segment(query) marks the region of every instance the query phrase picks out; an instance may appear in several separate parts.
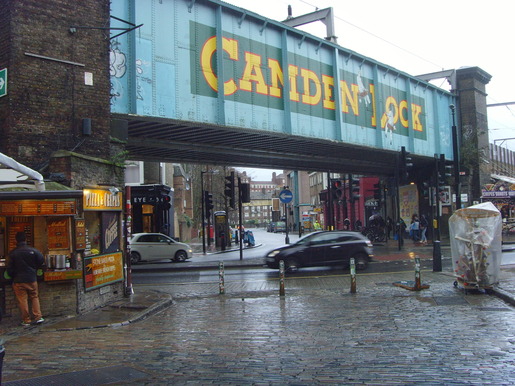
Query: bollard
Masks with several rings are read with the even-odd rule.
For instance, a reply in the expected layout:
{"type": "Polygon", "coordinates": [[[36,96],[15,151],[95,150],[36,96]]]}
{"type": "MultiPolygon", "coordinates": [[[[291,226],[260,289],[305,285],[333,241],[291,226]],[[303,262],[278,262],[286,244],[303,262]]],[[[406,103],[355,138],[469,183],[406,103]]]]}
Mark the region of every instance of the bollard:
{"type": "Polygon", "coordinates": [[[4,339],[0,339],[0,386],[2,383],[2,372],[3,362],[5,354],[4,341],[4,339]]]}
{"type": "Polygon", "coordinates": [[[284,283],[285,273],[284,261],[282,260],[280,260],[279,264],[280,282],[280,286],[279,295],[281,296],[285,296],[285,287],[284,283]]]}
{"type": "Polygon", "coordinates": [[[415,285],[414,290],[418,291],[422,289],[421,283],[420,266],[420,259],[418,255],[416,255],[415,258],[415,285]]]}
{"type": "Polygon", "coordinates": [[[351,282],[351,286],[350,293],[356,293],[356,269],[355,260],[356,259],[352,258],[350,260],[350,268],[351,282]]]}
{"type": "Polygon", "coordinates": [[[433,243],[433,272],[441,272],[442,270],[442,263],[441,248],[440,241],[438,240],[434,240],[433,243]]]}
{"type": "Polygon", "coordinates": [[[220,263],[219,261],[219,294],[225,294],[224,279],[224,264],[222,260],[220,263]]]}

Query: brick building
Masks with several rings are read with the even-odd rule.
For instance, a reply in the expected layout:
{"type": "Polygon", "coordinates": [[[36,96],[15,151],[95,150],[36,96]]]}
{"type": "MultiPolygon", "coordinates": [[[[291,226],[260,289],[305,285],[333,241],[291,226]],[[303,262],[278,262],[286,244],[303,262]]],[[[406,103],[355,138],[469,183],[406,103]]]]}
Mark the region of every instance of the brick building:
{"type": "MultiPolygon", "coordinates": [[[[110,119],[109,28],[110,18],[110,4],[109,0],[62,1],[40,0],[4,0],[0,17],[0,69],[7,72],[7,93],[0,98],[0,152],[26,166],[42,174],[47,182],[53,180],[72,192],[44,192],[44,199],[68,199],[75,215],[65,216],[64,227],[70,246],[67,255],[79,269],[87,269],[84,260],[88,255],[76,249],[79,217],[93,218],[97,229],[106,230],[102,222],[108,219],[94,210],[88,214],[83,211],[82,194],[88,187],[102,187],[93,194],[111,194],[105,187],[112,186],[117,192],[123,188],[124,140],[127,136],[121,123],[110,119]]],[[[42,307],[46,315],[86,311],[123,296],[124,288],[122,279],[107,285],[87,286],[87,274],[77,279],[60,281],[57,285],[42,284],[42,307]]],[[[51,217],[25,215],[18,223],[26,224],[36,242],[49,248],[50,242],[42,236],[50,234],[48,226],[53,223],[51,217]]],[[[111,216],[110,222],[116,225],[116,255],[120,266],[124,254],[121,233],[121,204],[111,216]]],[[[12,216],[0,213],[5,246],[17,224],[12,216]]],[[[2,198],[24,203],[37,201],[29,192],[8,192],[2,198]]],[[[7,315],[12,312],[14,306],[7,300],[7,315]]],[[[11,299],[10,286],[6,286],[6,299],[11,299]]],[[[95,245],[88,250],[90,255],[96,251],[95,245]]],[[[119,200],[118,192],[108,196],[119,200]]]]}

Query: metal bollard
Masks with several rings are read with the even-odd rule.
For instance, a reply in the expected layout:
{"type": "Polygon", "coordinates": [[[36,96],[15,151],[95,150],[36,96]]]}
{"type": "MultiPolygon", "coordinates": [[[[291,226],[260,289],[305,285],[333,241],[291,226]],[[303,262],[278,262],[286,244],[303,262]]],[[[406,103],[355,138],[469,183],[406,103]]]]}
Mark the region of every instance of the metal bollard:
{"type": "Polygon", "coordinates": [[[415,257],[415,285],[414,290],[418,290],[417,291],[422,289],[421,283],[420,264],[420,258],[417,254],[415,257]]]}
{"type": "Polygon", "coordinates": [[[225,274],[224,273],[224,264],[222,260],[220,263],[219,261],[219,294],[225,294],[224,279],[225,274]]]}
{"type": "Polygon", "coordinates": [[[433,243],[433,272],[441,272],[442,270],[442,260],[441,249],[441,245],[439,240],[434,240],[433,243]]]}
{"type": "Polygon", "coordinates": [[[351,286],[350,293],[356,293],[356,269],[355,260],[356,259],[352,258],[350,260],[350,268],[351,282],[351,286]]]}
{"type": "Polygon", "coordinates": [[[280,286],[279,295],[281,296],[285,296],[285,286],[284,282],[285,276],[285,270],[284,261],[282,260],[280,260],[279,264],[280,282],[280,286]]]}

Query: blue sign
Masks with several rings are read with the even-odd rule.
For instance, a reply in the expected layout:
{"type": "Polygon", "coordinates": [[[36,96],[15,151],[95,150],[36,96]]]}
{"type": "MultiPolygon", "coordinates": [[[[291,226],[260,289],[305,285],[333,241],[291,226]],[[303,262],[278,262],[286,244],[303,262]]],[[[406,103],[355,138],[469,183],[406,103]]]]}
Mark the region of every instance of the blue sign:
{"type": "Polygon", "coordinates": [[[293,195],[291,191],[287,189],[283,189],[280,193],[279,196],[280,202],[286,204],[291,202],[293,198],[293,195]]]}

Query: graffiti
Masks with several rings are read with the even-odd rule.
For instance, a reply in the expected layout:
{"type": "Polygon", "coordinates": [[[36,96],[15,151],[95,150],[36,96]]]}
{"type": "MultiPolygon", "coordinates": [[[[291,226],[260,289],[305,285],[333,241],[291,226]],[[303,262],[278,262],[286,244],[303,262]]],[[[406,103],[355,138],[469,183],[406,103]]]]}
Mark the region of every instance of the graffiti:
{"type": "Polygon", "coordinates": [[[110,50],[110,65],[111,87],[111,91],[110,95],[111,99],[111,104],[115,103],[116,99],[121,98],[123,94],[123,85],[117,80],[124,76],[127,73],[126,56],[124,53],[119,50],[120,42],[112,42],[110,50]]]}

